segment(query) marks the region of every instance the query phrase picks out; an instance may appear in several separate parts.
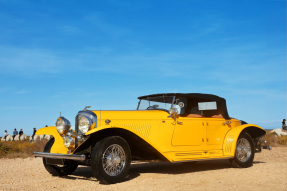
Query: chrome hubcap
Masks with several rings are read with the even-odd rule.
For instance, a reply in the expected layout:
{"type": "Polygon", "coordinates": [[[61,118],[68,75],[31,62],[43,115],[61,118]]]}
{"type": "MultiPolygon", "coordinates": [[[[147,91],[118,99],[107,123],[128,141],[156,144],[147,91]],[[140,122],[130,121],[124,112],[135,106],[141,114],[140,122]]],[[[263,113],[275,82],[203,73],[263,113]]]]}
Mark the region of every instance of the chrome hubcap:
{"type": "Polygon", "coordinates": [[[125,153],[123,149],[120,145],[114,144],[108,147],[103,154],[102,158],[102,162],[103,168],[106,173],[111,176],[116,176],[121,173],[125,165],[125,159],[126,161],[125,153]]]}
{"type": "Polygon", "coordinates": [[[237,157],[239,161],[244,162],[248,161],[249,157],[250,159],[251,153],[251,148],[250,144],[248,140],[244,138],[240,138],[242,139],[238,140],[237,144],[236,157],[237,157]]]}

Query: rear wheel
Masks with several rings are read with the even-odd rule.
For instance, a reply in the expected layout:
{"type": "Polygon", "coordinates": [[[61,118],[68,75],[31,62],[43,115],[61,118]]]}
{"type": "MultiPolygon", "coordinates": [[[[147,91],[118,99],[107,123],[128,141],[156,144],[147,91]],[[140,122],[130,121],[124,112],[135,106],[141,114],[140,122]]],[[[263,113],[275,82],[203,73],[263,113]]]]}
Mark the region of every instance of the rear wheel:
{"type": "MultiPolygon", "coordinates": [[[[78,165],[70,164],[65,164],[62,166],[55,165],[51,165],[46,163],[46,158],[43,158],[43,163],[47,171],[54,176],[63,176],[71,174],[76,170],[78,165]]],[[[47,143],[44,149],[44,152],[48,152],[50,153],[51,148],[54,143],[54,137],[47,142],[47,143]]]]}
{"type": "Polygon", "coordinates": [[[100,181],[104,183],[111,184],[117,183],[121,181],[126,177],[128,173],[130,168],[131,158],[131,152],[128,143],[122,138],[118,136],[111,136],[113,137],[108,137],[96,143],[96,144],[93,148],[91,158],[91,165],[92,171],[95,177],[100,181]]]}
{"type": "Polygon", "coordinates": [[[236,146],[235,155],[233,159],[230,159],[230,161],[233,167],[240,168],[246,168],[252,166],[254,157],[254,154],[255,150],[253,141],[251,137],[246,133],[242,133],[239,137],[236,146]]]}

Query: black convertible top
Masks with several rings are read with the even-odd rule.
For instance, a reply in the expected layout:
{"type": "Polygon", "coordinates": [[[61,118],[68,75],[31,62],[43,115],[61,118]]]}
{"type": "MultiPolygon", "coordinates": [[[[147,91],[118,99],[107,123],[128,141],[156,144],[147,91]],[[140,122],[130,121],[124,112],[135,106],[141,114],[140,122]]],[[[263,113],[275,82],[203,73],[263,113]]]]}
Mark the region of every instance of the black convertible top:
{"type": "Polygon", "coordinates": [[[230,119],[229,115],[228,114],[226,103],[226,100],[224,98],[211,94],[193,93],[161,93],[157,94],[154,94],[142,96],[138,97],[138,99],[147,99],[149,97],[167,96],[176,96],[176,98],[178,97],[195,98],[204,99],[212,101],[215,101],[221,104],[223,110],[223,114],[222,114],[225,119],[230,119]]]}

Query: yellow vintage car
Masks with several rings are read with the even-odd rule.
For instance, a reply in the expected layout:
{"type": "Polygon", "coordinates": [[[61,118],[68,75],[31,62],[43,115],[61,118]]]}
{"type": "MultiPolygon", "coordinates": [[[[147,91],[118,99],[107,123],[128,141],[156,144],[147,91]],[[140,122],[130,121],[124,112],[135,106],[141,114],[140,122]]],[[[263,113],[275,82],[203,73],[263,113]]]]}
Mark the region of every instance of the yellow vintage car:
{"type": "Polygon", "coordinates": [[[55,176],[62,176],[72,174],[76,169],[78,165],[83,165],[90,166],[95,177],[100,181],[104,183],[111,184],[122,181],[128,174],[132,160],[161,160],[174,163],[181,162],[190,162],[208,160],[229,159],[233,167],[245,168],[252,166],[255,152],[260,152],[262,148],[271,149],[271,147],[265,146],[260,146],[263,141],[259,140],[266,134],[265,130],[258,126],[230,117],[227,110],[225,99],[215,95],[195,93],[166,93],[164,94],[155,94],[139,97],[139,102],[136,110],[122,111],[108,110],[88,110],[89,106],[83,110],[79,111],[75,119],[75,130],[70,129],[71,125],[69,120],[63,117],[59,117],[56,122],[56,126],[45,127],[37,131],[36,135],[51,135],[54,137],[49,140],[45,147],[43,152],[34,152],[34,157],[42,157],[44,165],[47,171],[55,176]]]}

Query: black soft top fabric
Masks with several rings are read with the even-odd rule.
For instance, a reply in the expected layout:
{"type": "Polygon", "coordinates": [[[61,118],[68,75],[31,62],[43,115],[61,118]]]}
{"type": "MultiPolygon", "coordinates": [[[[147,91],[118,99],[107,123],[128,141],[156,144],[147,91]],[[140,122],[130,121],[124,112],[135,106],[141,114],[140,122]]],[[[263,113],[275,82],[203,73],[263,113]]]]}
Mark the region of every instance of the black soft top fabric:
{"type": "Polygon", "coordinates": [[[224,98],[211,94],[193,93],[161,93],[159,94],[154,94],[143,96],[138,97],[138,99],[147,99],[149,97],[166,96],[187,97],[185,98],[200,98],[212,101],[215,101],[221,104],[223,111],[223,117],[226,119],[230,119],[229,115],[228,114],[226,103],[226,100],[224,98]]]}

